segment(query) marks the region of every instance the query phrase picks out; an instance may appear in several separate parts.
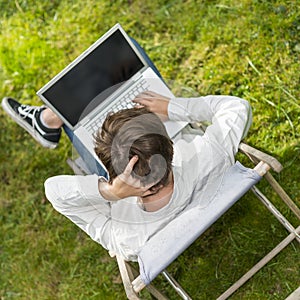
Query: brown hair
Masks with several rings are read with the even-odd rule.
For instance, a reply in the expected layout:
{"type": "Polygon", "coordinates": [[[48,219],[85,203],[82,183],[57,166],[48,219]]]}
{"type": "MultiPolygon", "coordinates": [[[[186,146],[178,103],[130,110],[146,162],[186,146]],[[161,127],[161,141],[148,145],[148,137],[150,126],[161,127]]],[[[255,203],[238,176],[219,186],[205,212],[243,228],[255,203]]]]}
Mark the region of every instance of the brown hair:
{"type": "Polygon", "coordinates": [[[166,185],[171,168],[173,156],[173,144],[166,131],[165,127],[157,115],[144,108],[133,108],[119,111],[108,115],[103,124],[95,136],[95,151],[97,155],[106,167],[110,177],[110,183],[117,176],[123,172],[129,161],[134,155],[138,155],[139,158],[134,167],[132,176],[140,178],[142,184],[149,184],[153,183],[166,185]]]}

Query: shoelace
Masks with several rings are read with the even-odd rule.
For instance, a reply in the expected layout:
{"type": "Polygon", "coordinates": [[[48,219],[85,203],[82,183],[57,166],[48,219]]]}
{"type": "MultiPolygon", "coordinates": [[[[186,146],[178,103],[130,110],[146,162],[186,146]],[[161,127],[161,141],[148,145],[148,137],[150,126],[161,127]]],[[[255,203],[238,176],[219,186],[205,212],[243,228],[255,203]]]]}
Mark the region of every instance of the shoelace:
{"type": "Polygon", "coordinates": [[[18,111],[24,116],[21,117],[25,119],[27,117],[31,114],[32,114],[32,117],[35,117],[35,114],[40,111],[41,107],[37,106],[30,106],[26,105],[22,105],[19,107],[23,110],[22,111],[18,111]]]}
{"type": "Polygon", "coordinates": [[[32,120],[32,126],[34,130],[36,128],[35,124],[37,123],[36,118],[36,113],[40,111],[41,107],[39,106],[35,106],[21,105],[18,110],[22,118],[25,119],[28,117],[32,120]],[[20,109],[21,107],[21,111],[20,109]]]}

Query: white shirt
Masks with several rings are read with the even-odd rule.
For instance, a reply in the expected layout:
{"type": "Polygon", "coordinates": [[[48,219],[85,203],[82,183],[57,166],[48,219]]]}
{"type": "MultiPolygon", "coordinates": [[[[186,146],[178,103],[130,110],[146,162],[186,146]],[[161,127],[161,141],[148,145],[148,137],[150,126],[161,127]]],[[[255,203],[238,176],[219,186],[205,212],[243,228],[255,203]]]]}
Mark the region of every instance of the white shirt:
{"type": "Polygon", "coordinates": [[[191,202],[198,206],[205,207],[210,202],[217,190],[225,172],[234,162],[234,158],[241,140],[246,134],[251,124],[252,116],[250,107],[247,101],[236,97],[226,96],[208,96],[196,98],[175,98],[170,101],[168,108],[168,115],[171,120],[186,121],[191,123],[206,121],[211,123],[201,136],[197,130],[189,128],[184,129],[174,141],[174,156],[173,163],[174,189],[171,199],[167,205],[155,212],[148,212],[142,209],[135,196],[114,202],[107,202],[98,191],[98,175],[81,176],[75,175],[65,175],[57,176],[47,179],[45,183],[46,196],[56,210],[67,217],[82,229],[94,240],[113,253],[117,253],[129,260],[135,260],[138,252],[148,239],[162,228],[185,208],[191,202]]]}

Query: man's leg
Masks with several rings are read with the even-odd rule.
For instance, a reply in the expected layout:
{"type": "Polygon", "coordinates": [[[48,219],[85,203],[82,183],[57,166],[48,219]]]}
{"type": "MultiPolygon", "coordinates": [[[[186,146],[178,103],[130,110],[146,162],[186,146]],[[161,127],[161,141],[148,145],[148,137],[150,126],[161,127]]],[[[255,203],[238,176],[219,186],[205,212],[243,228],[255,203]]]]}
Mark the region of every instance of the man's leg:
{"type": "Polygon", "coordinates": [[[5,112],[15,121],[22,127],[37,141],[44,147],[52,149],[56,147],[60,138],[61,134],[61,130],[62,122],[50,109],[43,106],[38,107],[34,106],[26,105],[21,104],[12,98],[6,97],[2,101],[2,106],[5,112]]]}
{"type": "Polygon", "coordinates": [[[149,57],[145,51],[135,39],[131,38],[132,43],[133,43],[142,56],[148,64],[159,77],[162,78],[162,77],[156,66],[155,66],[153,62],[149,57]]]}
{"type": "Polygon", "coordinates": [[[31,134],[33,138],[39,142],[44,147],[54,149],[57,145],[61,135],[61,127],[63,126],[67,135],[70,139],[78,153],[82,158],[90,172],[106,177],[107,177],[107,173],[86,149],[80,141],[74,136],[72,131],[64,125],[61,119],[50,109],[44,106],[39,107],[27,105],[23,105],[19,103],[14,99],[6,97],[2,101],[2,106],[5,111],[15,121],[29,133],[31,134]]]}
{"type": "Polygon", "coordinates": [[[58,115],[53,112],[50,108],[45,108],[41,113],[41,120],[44,124],[46,126],[49,128],[60,128],[62,127],[64,123],[63,122],[58,116],[58,115]]]}
{"type": "Polygon", "coordinates": [[[102,176],[108,179],[107,171],[100,164],[86,148],[81,142],[74,134],[72,130],[70,130],[65,124],[63,127],[65,131],[65,132],[69,138],[71,140],[72,144],[84,162],[87,168],[90,172],[92,174],[96,174],[100,176],[102,176]]]}

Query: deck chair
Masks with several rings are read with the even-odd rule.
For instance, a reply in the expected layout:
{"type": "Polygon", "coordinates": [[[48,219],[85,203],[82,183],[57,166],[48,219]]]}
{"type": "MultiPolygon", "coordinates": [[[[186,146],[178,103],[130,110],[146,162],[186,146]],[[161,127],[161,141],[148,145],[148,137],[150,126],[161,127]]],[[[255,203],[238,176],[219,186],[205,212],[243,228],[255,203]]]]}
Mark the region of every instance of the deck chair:
{"type": "MultiPolygon", "coordinates": [[[[116,257],[127,298],[132,300],[140,299],[139,292],[145,288],[157,299],[168,299],[157,289],[151,283],[159,274],[163,275],[182,299],[193,299],[165,269],[233,205],[248,191],[251,190],[286,229],[290,234],[283,240],[235,283],[231,287],[218,297],[218,300],[226,299],[231,295],[295,239],[300,243],[300,226],[294,228],[291,224],[259,189],[254,185],[264,177],[270,184],[273,189],[300,221],[300,210],[290,198],[274,178],[269,171],[271,169],[276,172],[280,172],[282,168],[281,164],[273,157],[262,152],[242,142],[239,146],[239,151],[245,154],[255,165],[253,169],[244,167],[241,163],[237,162],[229,169],[224,177],[221,187],[214,200],[205,208],[198,208],[196,203],[191,203],[184,211],[150,239],[142,249],[138,255],[138,271],[131,263],[116,254],[116,257]]],[[[76,174],[87,174],[88,171],[80,157],[74,160],[68,159],[67,162],[76,174]]],[[[293,293],[299,295],[299,289],[293,293]]],[[[291,299],[295,299],[291,294],[291,299]]]]}

